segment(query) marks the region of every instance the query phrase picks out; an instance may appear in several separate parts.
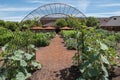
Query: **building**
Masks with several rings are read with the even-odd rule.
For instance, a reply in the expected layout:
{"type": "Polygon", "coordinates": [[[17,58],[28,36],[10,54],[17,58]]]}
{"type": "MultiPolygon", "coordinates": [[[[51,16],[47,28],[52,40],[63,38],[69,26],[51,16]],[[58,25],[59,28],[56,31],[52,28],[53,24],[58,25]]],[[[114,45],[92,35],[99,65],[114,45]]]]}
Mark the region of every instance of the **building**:
{"type": "Polygon", "coordinates": [[[112,31],[120,31],[120,16],[111,16],[113,17],[106,18],[98,19],[100,23],[100,28],[101,28],[112,31]]]}

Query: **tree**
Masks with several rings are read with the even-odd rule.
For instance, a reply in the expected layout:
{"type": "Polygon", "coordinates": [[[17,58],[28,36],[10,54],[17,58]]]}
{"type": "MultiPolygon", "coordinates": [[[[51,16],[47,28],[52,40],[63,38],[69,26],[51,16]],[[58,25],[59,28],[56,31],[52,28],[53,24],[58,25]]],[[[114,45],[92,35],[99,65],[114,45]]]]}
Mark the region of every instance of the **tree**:
{"type": "Polygon", "coordinates": [[[94,27],[98,28],[99,26],[99,22],[96,18],[92,17],[88,17],[86,22],[86,26],[90,27],[94,27]]]}
{"type": "Polygon", "coordinates": [[[16,27],[20,27],[17,25],[20,25],[16,22],[7,21],[5,24],[5,28],[12,30],[10,31],[14,31],[18,28],[16,27]]]}
{"type": "Polygon", "coordinates": [[[36,17],[32,20],[27,20],[23,21],[20,23],[22,27],[22,29],[25,28],[23,29],[27,29],[34,26],[38,26],[41,27],[42,25],[42,23],[38,21],[38,17],[36,17]]]}
{"type": "Polygon", "coordinates": [[[67,20],[67,22],[68,26],[75,29],[76,28],[80,28],[81,24],[80,20],[78,18],[74,17],[69,17],[67,20]]]}
{"type": "Polygon", "coordinates": [[[4,20],[0,20],[0,27],[4,27],[5,25],[5,24],[4,20]]]}
{"type": "Polygon", "coordinates": [[[57,21],[55,23],[56,27],[59,28],[66,26],[67,26],[67,23],[65,19],[57,19],[57,21]]]}

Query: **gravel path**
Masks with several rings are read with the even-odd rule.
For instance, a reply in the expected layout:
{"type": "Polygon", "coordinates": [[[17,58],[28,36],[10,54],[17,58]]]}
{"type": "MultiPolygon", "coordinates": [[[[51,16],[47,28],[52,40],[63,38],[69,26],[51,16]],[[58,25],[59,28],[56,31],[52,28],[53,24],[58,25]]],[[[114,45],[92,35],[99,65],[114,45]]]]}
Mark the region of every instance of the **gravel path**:
{"type": "Polygon", "coordinates": [[[75,69],[72,67],[71,68],[72,64],[72,58],[74,55],[75,54],[75,50],[67,50],[65,46],[64,48],[63,39],[58,35],[57,34],[53,40],[52,38],[50,45],[46,47],[40,48],[37,50],[36,56],[38,57],[36,57],[37,61],[41,63],[43,66],[41,70],[40,71],[36,71],[31,78],[31,80],[74,80],[73,77],[74,79],[74,74],[71,74],[70,71],[75,71],[71,69],[75,69]]]}

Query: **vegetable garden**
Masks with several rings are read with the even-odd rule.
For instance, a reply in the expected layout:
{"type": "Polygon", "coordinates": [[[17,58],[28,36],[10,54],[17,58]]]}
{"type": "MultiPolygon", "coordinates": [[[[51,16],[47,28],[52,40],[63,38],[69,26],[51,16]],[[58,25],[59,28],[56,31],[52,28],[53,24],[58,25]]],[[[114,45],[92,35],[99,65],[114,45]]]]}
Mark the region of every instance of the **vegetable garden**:
{"type": "MultiPolygon", "coordinates": [[[[76,80],[109,80],[112,75],[112,73],[111,73],[114,69],[115,67],[119,67],[120,65],[119,61],[120,57],[118,53],[117,52],[119,49],[120,33],[118,32],[112,32],[104,30],[94,27],[86,27],[86,23],[83,21],[81,24],[78,19],[77,21],[75,18],[70,18],[70,21],[73,19],[72,23],[69,24],[73,25],[74,30],[70,31],[61,31],[60,34],[63,39],[64,39],[64,43],[68,50],[69,49],[73,49],[77,51],[73,57],[74,66],[75,64],[79,70],[81,74],[81,76],[76,80]]],[[[34,33],[29,30],[21,31],[18,29],[15,30],[17,31],[12,31],[8,29],[1,27],[0,28],[0,45],[2,48],[2,52],[0,55],[2,59],[1,58],[2,64],[0,67],[0,80],[25,80],[29,78],[32,74],[35,71],[42,68],[42,64],[38,63],[35,58],[36,57],[35,52],[36,54],[36,47],[42,47],[47,46],[49,45],[52,38],[54,38],[55,34],[54,32],[38,33],[34,33]]]]}

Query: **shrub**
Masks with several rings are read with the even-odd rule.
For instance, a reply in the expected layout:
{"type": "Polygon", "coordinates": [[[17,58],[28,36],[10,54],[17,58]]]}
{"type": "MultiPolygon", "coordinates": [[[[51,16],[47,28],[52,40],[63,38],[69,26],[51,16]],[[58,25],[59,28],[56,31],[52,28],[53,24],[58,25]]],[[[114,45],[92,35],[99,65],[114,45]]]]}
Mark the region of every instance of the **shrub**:
{"type": "Polygon", "coordinates": [[[65,41],[65,46],[68,48],[66,49],[75,50],[77,49],[77,43],[76,39],[72,38],[68,39],[65,41]]]}
{"type": "Polygon", "coordinates": [[[13,33],[9,30],[5,28],[1,27],[0,28],[0,46],[2,46],[9,42],[11,40],[12,36],[13,33]]]}

